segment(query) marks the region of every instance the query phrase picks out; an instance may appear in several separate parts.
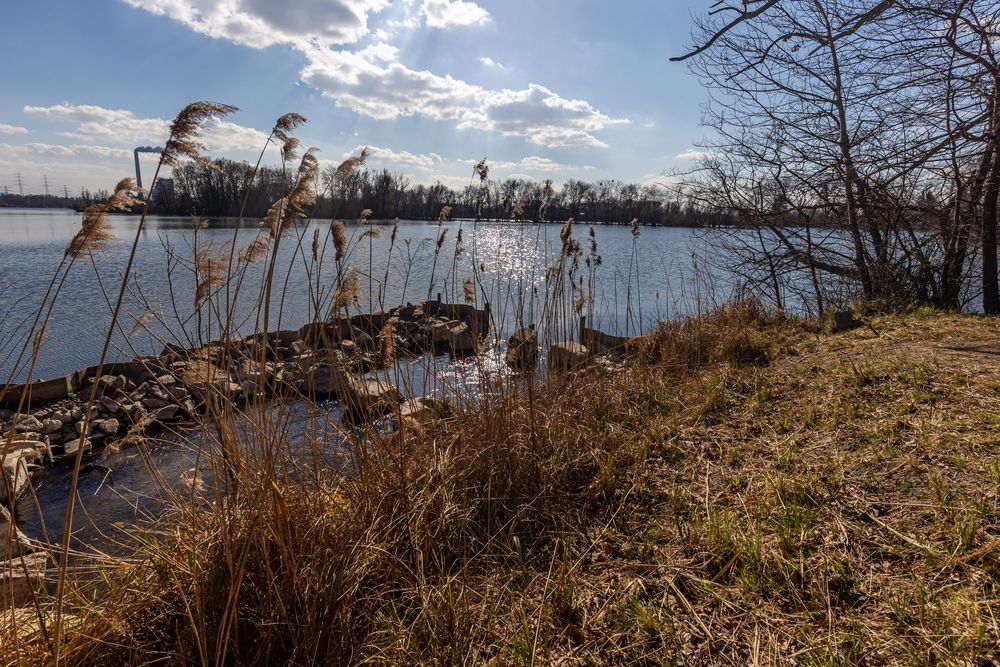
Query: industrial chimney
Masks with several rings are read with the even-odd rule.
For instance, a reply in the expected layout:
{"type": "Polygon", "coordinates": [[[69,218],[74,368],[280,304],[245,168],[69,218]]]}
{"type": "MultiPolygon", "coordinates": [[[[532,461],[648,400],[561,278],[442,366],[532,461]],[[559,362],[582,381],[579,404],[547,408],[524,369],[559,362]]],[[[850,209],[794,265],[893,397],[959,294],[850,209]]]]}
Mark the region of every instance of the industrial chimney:
{"type": "Polygon", "coordinates": [[[143,187],[140,166],[139,157],[139,153],[162,153],[163,148],[161,147],[142,146],[144,147],[136,147],[134,150],[135,172],[136,176],[136,184],[140,189],[143,187]]]}

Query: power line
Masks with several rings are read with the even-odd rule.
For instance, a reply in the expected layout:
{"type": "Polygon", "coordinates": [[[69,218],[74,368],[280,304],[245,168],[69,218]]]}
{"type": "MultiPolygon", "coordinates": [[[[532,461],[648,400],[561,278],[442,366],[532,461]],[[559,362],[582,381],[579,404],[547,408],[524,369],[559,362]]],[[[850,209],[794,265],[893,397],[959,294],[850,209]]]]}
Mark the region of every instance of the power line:
{"type": "Polygon", "coordinates": [[[23,184],[22,177],[20,173],[17,173],[16,178],[20,196],[24,197],[23,184]]]}

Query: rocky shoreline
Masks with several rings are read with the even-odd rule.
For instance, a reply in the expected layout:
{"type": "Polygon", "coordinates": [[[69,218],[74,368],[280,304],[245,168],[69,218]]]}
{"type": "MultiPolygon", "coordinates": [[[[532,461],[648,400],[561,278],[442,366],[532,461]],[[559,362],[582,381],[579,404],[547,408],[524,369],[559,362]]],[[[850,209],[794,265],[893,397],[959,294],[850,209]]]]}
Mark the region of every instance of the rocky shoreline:
{"type": "Polygon", "coordinates": [[[158,355],[141,357],[133,361],[83,369],[60,379],[6,387],[0,393],[0,431],[4,438],[2,466],[6,483],[0,484],[0,503],[24,491],[34,469],[97,446],[137,437],[156,426],[197,421],[211,395],[238,402],[286,393],[314,398],[334,397],[341,401],[346,419],[362,422],[385,414],[404,401],[397,388],[364,375],[383,367],[393,356],[416,355],[431,351],[463,356],[478,354],[490,329],[490,310],[432,301],[371,315],[361,315],[229,342],[216,342],[193,349],[170,345],[158,355]],[[86,421],[84,411],[92,392],[96,398],[86,421]]]}

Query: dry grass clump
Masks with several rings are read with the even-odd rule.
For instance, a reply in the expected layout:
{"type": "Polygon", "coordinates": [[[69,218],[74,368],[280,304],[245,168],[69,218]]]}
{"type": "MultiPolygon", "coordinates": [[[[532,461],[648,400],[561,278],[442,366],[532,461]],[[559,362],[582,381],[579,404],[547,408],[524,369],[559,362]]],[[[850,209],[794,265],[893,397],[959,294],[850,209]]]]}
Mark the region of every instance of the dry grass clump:
{"type": "Polygon", "coordinates": [[[639,350],[645,359],[654,360],[677,367],[700,367],[710,363],[731,362],[739,364],[766,363],[771,355],[771,343],[761,334],[761,330],[780,321],[779,317],[767,311],[755,300],[733,302],[710,314],[660,323],[656,331],[651,334],[634,339],[631,345],[639,350]]]}

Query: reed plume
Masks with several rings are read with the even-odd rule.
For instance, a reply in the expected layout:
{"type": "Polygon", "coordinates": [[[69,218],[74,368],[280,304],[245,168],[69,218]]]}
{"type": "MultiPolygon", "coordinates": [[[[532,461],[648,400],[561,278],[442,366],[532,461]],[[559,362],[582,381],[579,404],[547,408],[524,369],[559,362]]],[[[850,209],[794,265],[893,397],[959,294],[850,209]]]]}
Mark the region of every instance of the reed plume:
{"type": "Polygon", "coordinates": [[[352,267],[346,273],[341,280],[337,290],[334,292],[333,301],[333,308],[334,312],[345,310],[352,306],[356,307],[360,305],[361,290],[360,283],[360,274],[361,270],[357,267],[352,267]]]}
{"type": "Polygon", "coordinates": [[[444,224],[446,222],[452,211],[452,206],[443,206],[439,213],[438,222],[439,226],[444,224]]]}
{"type": "Polygon", "coordinates": [[[474,167],[474,173],[479,176],[481,183],[487,181],[489,172],[489,167],[487,164],[487,158],[484,157],[482,160],[477,163],[474,167]]]}
{"type": "Polygon", "coordinates": [[[564,247],[572,237],[572,230],[575,220],[570,216],[564,224],[560,231],[560,239],[564,247]]]}
{"type": "Polygon", "coordinates": [[[296,113],[287,113],[278,118],[272,131],[272,137],[278,140],[281,144],[280,150],[283,161],[289,161],[294,160],[297,156],[298,150],[301,144],[299,139],[290,134],[299,126],[307,122],[305,117],[296,113]]]}
{"type": "Polygon", "coordinates": [[[335,261],[339,264],[345,257],[347,246],[347,240],[345,226],[340,220],[334,220],[331,224],[331,233],[333,240],[335,251],[335,261]]]}
{"type": "Polygon", "coordinates": [[[241,263],[254,263],[263,260],[267,255],[271,237],[262,235],[254,239],[253,241],[240,251],[238,258],[241,263]]]}
{"type": "Polygon", "coordinates": [[[302,157],[299,168],[296,182],[289,194],[274,202],[261,224],[269,229],[272,238],[276,238],[284,233],[298,221],[306,217],[305,209],[315,204],[316,198],[316,182],[319,172],[319,162],[314,153],[318,150],[311,147],[302,157]]]}
{"type": "Polygon", "coordinates": [[[178,166],[183,158],[188,158],[205,167],[216,168],[213,163],[201,154],[206,148],[196,139],[203,123],[207,120],[228,115],[239,110],[235,106],[210,102],[195,102],[184,107],[171,124],[169,138],[161,155],[161,163],[171,166],[178,166]]]}
{"type": "MultiPolygon", "coordinates": [[[[441,249],[444,243],[448,230],[446,227],[440,233],[436,243],[432,264],[432,268],[428,290],[428,300],[430,299],[433,292],[436,272],[436,268],[441,249]]],[[[450,215],[452,210],[452,206],[443,206],[439,213],[438,220],[439,229],[443,226],[447,219],[450,215]]]]}
{"type": "Polygon", "coordinates": [[[540,222],[544,222],[554,193],[553,181],[550,179],[546,179],[543,186],[543,192],[544,198],[542,203],[539,208],[538,217],[540,222]]]}
{"type": "Polygon", "coordinates": [[[465,302],[468,304],[474,304],[476,300],[476,293],[474,285],[471,279],[466,278],[463,283],[463,289],[465,302]]]}
{"type": "Polygon", "coordinates": [[[397,344],[396,323],[399,321],[392,317],[381,329],[378,336],[381,361],[383,365],[389,365],[396,359],[397,351],[397,344]]]}
{"type": "Polygon", "coordinates": [[[369,239],[373,239],[381,237],[383,233],[383,229],[379,227],[369,227],[360,235],[359,240],[369,239]]]}
{"type": "Polygon", "coordinates": [[[513,217],[520,220],[523,220],[526,202],[524,195],[518,197],[512,209],[513,217]]]}
{"type": "Polygon", "coordinates": [[[588,258],[592,260],[594,266],[596,267],[601,265],[602,259],[598,252],[598,247],[595,230],[593,225],[589,225],[588,232],[590,247],[590,254],[588,258]]]}
{"type": "Polygon", "coordinates": [[[227,260],[219,249],[208,247],[197,251],[195,257],[195,268],[197,276],[197,284],[195,300],[195,308],[199,309],[209,297],[212,286],[222,283],[224,274],[227,268],[227,260]]]}
{"type": "Polygon", "coordinates": [[[110,212],[128,210],[141,201],[130,194],[138,188],[132,178],[124,178],[116,185],[114,191],[105,202],[94,204],[85,209],[81,228],[72,239],[63,255],[73,260],[91,256],[93,252],[102,248],[110,241],[115,238],[111,232],[107,217],[110,212]]]}
{"type": "Polygon", "coordinates": [[[334,175],[334,180],[340,183],[349,176],[357,172],[366,162],[368,154],[367,148],[364,148],[359,155],[348,158],[341,163],[337,168],[334,175]]]}
{"type": "Polygon", "coordinates": [[[145,328],[154,315],[153,311],[147,310],[140,317],[135,320],[135,324],[129,334],[129,338],[133,337],[139,330],[145,328]]]}
{"type": "Polygon", "coordinates": [[[283,134],[287,134],[295,129],[299,126],[308,122],[308,119],[302,115],[294,112],[290,112],[279,117],[275,122],[274,131],[275,136],[281,139],[283,134]]]}

